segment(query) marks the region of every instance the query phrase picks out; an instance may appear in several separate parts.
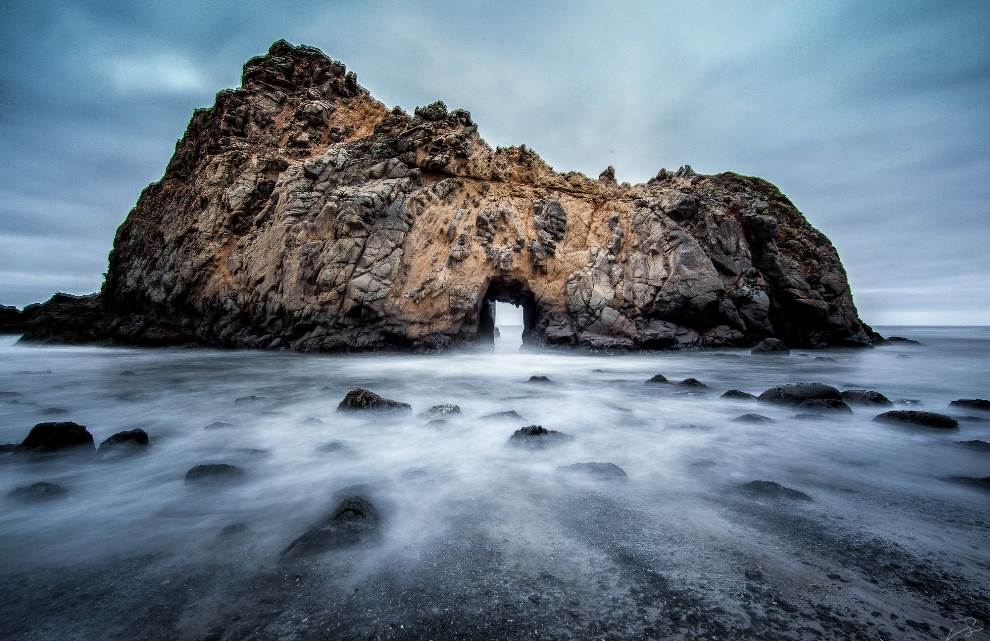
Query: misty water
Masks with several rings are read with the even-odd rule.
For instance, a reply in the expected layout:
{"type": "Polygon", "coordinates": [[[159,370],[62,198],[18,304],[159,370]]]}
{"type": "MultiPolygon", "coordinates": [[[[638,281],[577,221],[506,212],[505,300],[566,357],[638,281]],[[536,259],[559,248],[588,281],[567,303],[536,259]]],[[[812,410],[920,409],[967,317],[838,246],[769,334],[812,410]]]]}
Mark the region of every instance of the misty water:
{"type": "Polygon", "coordinates": [[[990,389],[990,330],[982,328],[888,328],[923,343],[858,350],[793,351],[790,356],[754,356],[743,350],[615,355],[519,351],[521,327],[503,327],[494,351],[470,350],[447,354],[312,355],[277,352],[17,345],[15,337],[0,337],[0,443],[18,443],[37,422],[70,420],[87,426],[97,443],[121,430],[142,426],[152,437],[148,453],[112,462],[72,458],[38,462],[0,453],[0,495],[36,481],[58,482],[70,491],[61,499],[31,505],[0,497],[0,639],[177,639],[574,637],[863,638],[943,638],[969,619],[988,622],[990,492],[946,478],[988,476],[990,454],[958,442],[990,439],[990,422],[978,412],[948,407],[956,398],[986,398],[990,389]],[[883,408],[854,407],[854,413],[798,421],[792,408],[719,398],[731,387],[757,394],[771,386],[800,380],[880,390],[900,409],[928,409],[961,417],[959,430],[915,429],[871,421],[883,408]],[[374,543],[288,563],[279,560],[287,545],[349,494],[365,495],[382,513],[382,536],[374,543]],[[340,414],[335,408],[347,391],[358,386],[412,405],[412,414],[340,414]],[[183,476],[194,464],[228,462],[246,471],[240,483],[204,489],[187,486],[183,476]],[[570,434],[574,439],[539,451],[507,446],[511,433],[531,423],[570,434]],[[612,462],[628,473],[625,482],[559,473],[560,466],[587,461],[612,462]],[[738,486],[759,478],[809,494],[811,502],[746,495],[738,486]],[[709,387],[703,391],[644,382],[658,372],[675,381],[694,376],[709,387]],[[457,403],[463,412],[434,423],[421,413],[438,403],[457,403]],[[755,425],[732,420],[751,411],[775,420],[755,425]],[[512,409],[523,419],[482,418],[512,409]],[[231,524],[243,524],[235,537],[218,534],[231,524]],[[217,420],[233,424],[223,429],[203,429],[217,420]],[[532,375],[547,375],[550,383],[529,383],[532,375]]]}

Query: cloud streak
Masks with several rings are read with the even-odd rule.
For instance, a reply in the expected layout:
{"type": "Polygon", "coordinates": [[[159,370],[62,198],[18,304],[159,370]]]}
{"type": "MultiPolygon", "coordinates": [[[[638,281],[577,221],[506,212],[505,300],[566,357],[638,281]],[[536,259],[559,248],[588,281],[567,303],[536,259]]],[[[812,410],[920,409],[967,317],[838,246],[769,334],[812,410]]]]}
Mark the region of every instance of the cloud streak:
{"type": "Polygon", "coordinates": [[[353,69],[378,99],[409,110],[438,98],[472,112],[482,134],[493,145],[527,144],[558,169],[596,174],[611,163],[622,180],[645,181],[661,168],[689,163],[702,172],[732,170],[773,180],[833,240],[846,265],[862,315],[870,323],[989,323],[990,165],[990,5],[981,2],[773,3],[523,3],[327,4],[294,12],[274,3],[161,3],[77,2],[60,5],[24,2],[5,3],[0,18],[0,302],[19,305],[45,298],[56,288],[78,292],[97,290],[114,232],[144,185],[159,177],[194,108],[212,103],[214,92],[237,84],[241,64],[279,38],[318,46],[353,69]]]}

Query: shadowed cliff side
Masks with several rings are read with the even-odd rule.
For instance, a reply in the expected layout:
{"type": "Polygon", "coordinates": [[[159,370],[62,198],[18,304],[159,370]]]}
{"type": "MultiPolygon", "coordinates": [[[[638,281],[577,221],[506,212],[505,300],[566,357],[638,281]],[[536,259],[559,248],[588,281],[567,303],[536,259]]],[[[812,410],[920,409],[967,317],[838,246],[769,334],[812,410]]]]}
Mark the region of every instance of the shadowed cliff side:
{"type": "Polygon", "coordinates": [[[770,182],[729,173],[701,176],[686,166],[673,173],[664,170],[645,184],[618,184],[610,167],[596,181],[578,173],[557,173],[525,146],[493,150],[480,137],[469,113],[436,102],[409,115],[376,102],[345,67],[316,49],[280,41],[245,65],[241,88],[219,92],[214,107],[196,111],[161,180],[147,187],[118,231],[102,293],[87,297],[57,296],[32,312],[25,341],[89,341],[152,345],[191,344],[314,351],[447,348],[484,339],[496,299],[525,305],[527,344],[621,350],[748,345],[774,336],[793,346],[870,345],[877,337],[858,317],[841,262],[830,242],[770,182]]]}

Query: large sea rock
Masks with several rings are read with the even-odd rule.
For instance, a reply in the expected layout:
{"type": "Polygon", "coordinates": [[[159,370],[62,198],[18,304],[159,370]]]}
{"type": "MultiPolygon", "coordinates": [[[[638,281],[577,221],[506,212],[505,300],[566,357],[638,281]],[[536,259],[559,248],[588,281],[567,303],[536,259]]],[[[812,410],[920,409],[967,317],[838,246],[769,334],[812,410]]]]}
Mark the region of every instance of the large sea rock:
{"type": "Polygon", "coordinates": [[[597,180],[578,173],[557,173],[527,146],[493,149],[481,138],[469,113],[437,102],[408,114],[377,102],[342,65],[313,48],[280,41],[245,65],[240,89],[220,91],[213,107],[196,110],[161,180],[148,186],[117,232],[102,292],[86,297],[57,296],[31,313],[25,341],[97,341],[148,345],[193,344],[320,351],[380,349],[434,349],[493,339],[495,300],[523,305],[526,344],[613,349],[749,346],[771,336],[793,347],[864,346],[880,338],[858,318],[843,267],[833,246],[776,187],[765,180],[728,173],[701,176],[685,165],[674,172],[663,170],[645,184],[618,183],[610,167],[597,180]]]}

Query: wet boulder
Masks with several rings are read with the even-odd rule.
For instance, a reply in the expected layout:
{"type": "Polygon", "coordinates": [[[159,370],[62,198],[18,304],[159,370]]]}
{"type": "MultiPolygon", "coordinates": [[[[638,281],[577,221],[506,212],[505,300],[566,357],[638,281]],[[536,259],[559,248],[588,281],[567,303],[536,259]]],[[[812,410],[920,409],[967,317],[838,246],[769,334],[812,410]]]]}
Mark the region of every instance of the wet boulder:
{"type": "Polygon", "coordinates": [[[778,339],[774,338],[765,338],[752,348],[751,353],[754,354],[789,355],[790,351],[789,347],[784,343],[778,339]]]}
{"type": "Polygon", "coordinates": [[[797,404],[797,408],[806,412],[831,412],[852,413],[851,409],[843,400],[816,398],[818,399],[807,399],[797,404]]]}
{"type": "Polygon", "coordinates": [[[891,336],[884,339],[884,343],[896,344],[921,345],[920,341],[899,336],[891,336]]]}
{"type": "Polygon", "coordinates": [[[737,389],[730,389],[720,396],[722,398],[736,400],[754,401],[758,398],[754,395],[737,389]]]}
{"type": "Polygon", "coordinates": [[[381,518],[373,503],[361,496],[351,496],[344,499],[325,520],[310,529],[293,541],[282,554],[282,560],[291,560],[297,558],[321,554],[329,551],[372,542],[380,536],[381,518]]]}
{"type": "Polygon", "coordinates": [[[831,386],[819,383],[797,383],[772,387],[758,396],[759,401],[779,404],[796,405],[806,400],[823,399],[842,400],[839,390],[831,386]]]}
{"type": "Polygon", "coordinates": [[[388,399],[366,389],[359,388],[349,391],[338,405],[337,412],[363,411],[392,412],[411,412],[412,408],[409,404],[388,399]]]}
{"type": "Polygon", "coordinates": [[[485,420],[525,420],[516,410],[508,410],[499,412],[491,413],[482,416],[481,418],[485,420]]]}
{"type": "Polygon", "coordinates": [[[873,406],[891,406],[892,402],[885,396],[881,393],[873,390],[859,389],[848,389],[841,392],[842,400],[849,404],[873,406]]]}
{"type": "Polygon", "coordinates": [[[552,382],[550,378],[544,375],[532,375],[528,380],[529,383],[547,384],[552,382]]]}
{"type": "Polygon", "coordinates": [[[94,449],[94,439],[85,426],[72,422],[44,422],[34,426],[27,436],[14,451],[18,454],[38,454],[71,452],[76,453],[92,453],[94,449]]]}
{"type": "Polygon", "coordinates": [[[773,418],[754,413],[747,413],[733,419],[734,422],[755,424],[760,423],[767,423],[774,422],[773,418]]]}
{"type": "Polygon", "coordinates": [[[137,428],[129,430],[122,431],[115,434],[104,440],[100,445],[98,449],[98,454],[104,457],[113,457],[124,456],[146,452],[150,442],[148,434],[142,429],[137,428]]]}
{"type": "Polygon", "coordinates": [[[670,383],[669,379],[662,374],[658,373],[653,376],[645,382],[652,384],[666,384],[670,383]]]}
{"type": "Polygon", "coordinates": [[[679,386],[700,389],[709,387],[703,383],[699,380],[695,378],[687,378],[676,384],[679,386]]]}
{"type": "Polygon", "coordinates": [[[244,475],[244,471],[240,468],[233,465],[221,463],[210,463],[197,465],[190,469],[185,476],[185,480],[186,484],[197,485],[203,485],[231,483],[240,480],[244,475]]]}
{"type": "Polygon", "coordinates": [[[761,480],[755,480],[741,485],[738,488],[743,492],[755,496],[774,499],[780,499],[806,501],[814,500],[808,495],[800,491],[789,488],[773,481],[761,480]]]}
{"type": "Polygon", "coordinates": [[[572,437],[556,430],[549,430],[539,425],[531,425],[519,429],[510,436],[508,443],[511,445],[538,448],[543,448],[563,443],[572,439],[572,437]]]}
{"type": "Polygon", "coordinates": [[[888,423],[894,423],[942,429],[957,429],[959,424],[955,418],[942,414],[933,412],[913,410],[893,410],[881,414],[875,417],[873,421],[888,423]]]}
{"type": "Polygon", "coordinates": [[[990,400],[986,399],[958,399],[950,402],[950,406],[986,411],[990,411],[990,400]]]}
{"type": "Polygon", "coordinates": [[[203,427],[203,429],[209,431],[227,429],[233,428],[236,426],[229,422],[223,421],[215,421],[203,427]]]}
{"type": "Polygon", "coordinates": [[[966,441],[957,441],[958,444],[969,449],[986,452],[990,452],[990,442],[979,440],[970,440],[966,441]]]}
{"type": "Polygon", "coordinates": [[[69,490],[60,484],[43,481],[34,483],[29,485],[17,487],[10,491],[7,495],[11,500],[23,503],[37,503],[62,498],[68,494],[69,490]]]}
{"type": "Polygon", "coordinates": [[[433,406],[421,414],[421,416],[430,418],[449,417],[456,415],[460,415],[462,412],[460,406],[453,404],[439,404],[433,406]]]}
{"type": "Polygon", "coordinates": [[[582,462],[558,467],[557,472],[562,474],[592,478],[596,480],[610,481],[627,480],[627,474],[622,468],[610,462],[582,462]]]}

